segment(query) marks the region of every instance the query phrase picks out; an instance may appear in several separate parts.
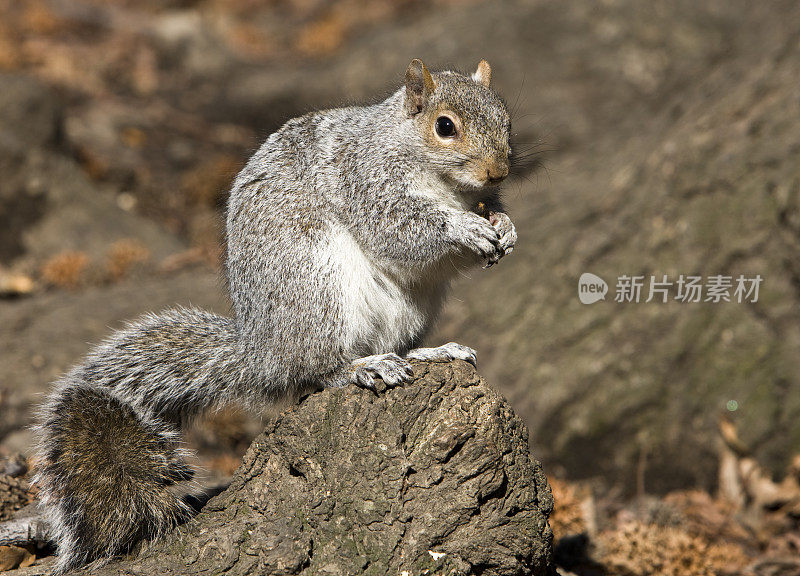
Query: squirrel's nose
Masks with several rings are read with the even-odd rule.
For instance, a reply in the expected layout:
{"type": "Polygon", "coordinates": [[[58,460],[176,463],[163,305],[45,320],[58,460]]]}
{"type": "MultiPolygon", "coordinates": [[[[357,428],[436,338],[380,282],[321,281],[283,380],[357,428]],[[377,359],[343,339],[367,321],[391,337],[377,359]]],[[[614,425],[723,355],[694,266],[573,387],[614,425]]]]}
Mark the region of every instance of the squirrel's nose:
{"type": "Polygon", "coordinates": [[[491,161],[487,167],[487,178],[489,181],[494,183],[502,180],[509,174],[509,167],[507,162],[501,161],[491,161]]]}

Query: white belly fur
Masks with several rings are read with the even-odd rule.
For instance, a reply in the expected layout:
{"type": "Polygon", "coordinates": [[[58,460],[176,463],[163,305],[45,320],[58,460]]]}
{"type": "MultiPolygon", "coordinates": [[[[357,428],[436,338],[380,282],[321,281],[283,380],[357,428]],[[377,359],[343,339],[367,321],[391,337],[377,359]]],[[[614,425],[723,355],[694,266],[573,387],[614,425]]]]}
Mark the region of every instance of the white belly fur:
{"type": "Polygon", "coordinates": [[[338,228],[334,230],[331,244],[330,265],[340,270],[338,276],[341,280],[342,310],[345,330],[344,341],[346,349],[351,351],[355,357],[399,351],[426,329],[431,315],[428,297],[421,301],[410,291],[401,287],[395,278],[385,272],[369,257],[346,228],[338,228]]]}

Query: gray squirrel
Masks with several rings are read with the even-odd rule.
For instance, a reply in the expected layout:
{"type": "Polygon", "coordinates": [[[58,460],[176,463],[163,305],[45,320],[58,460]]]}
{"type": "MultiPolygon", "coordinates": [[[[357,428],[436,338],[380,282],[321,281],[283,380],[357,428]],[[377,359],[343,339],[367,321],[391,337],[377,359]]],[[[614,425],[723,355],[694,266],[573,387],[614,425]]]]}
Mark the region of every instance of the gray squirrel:
{"type": "Polygon", "coordinates": [[[58,550],[57,573],[122,554],[142,539],[156,538],[191,516],[191,508],[176,492],[174,485],[193,477],[180,442],[180,428],[205,410],[235,402],[256,410],[281,397],[295,397],[321,387],[357,386],[374,389],[378,378],[391,388],[413,376],[410,360],[477,362],[474,350],[453,342],[434,349],[418,347],[439,312],[450,281],[462,270],[484,260],[489,267],[513,249],[518,235],[503,209],[497,184],[509,174],[510,120],[505,104],[490,87],[490,65],[482,60],[472,76],[451,72],[431,73],[417,58],[406,68],[405,85],[379,104],[314,112],[291,120],[266,140],[233,182],[227,209],[227,272],[235,317],[224,317],[200,310],[181,308],[144,316],[95,347],[82,362],[57,381],[39,416],[40,447],[36,480],[45,517],[58,550]]]}

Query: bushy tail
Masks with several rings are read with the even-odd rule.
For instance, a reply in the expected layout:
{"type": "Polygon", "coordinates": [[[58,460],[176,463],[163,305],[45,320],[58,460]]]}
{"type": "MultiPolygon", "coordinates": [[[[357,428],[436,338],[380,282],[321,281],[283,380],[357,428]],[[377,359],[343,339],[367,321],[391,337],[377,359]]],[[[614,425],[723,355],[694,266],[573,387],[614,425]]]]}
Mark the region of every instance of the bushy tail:
{"type": "Polygon", "coordinates": [[[54,539],[57,543],[59,554],[56,571],[61,572],[100,559],[105,559],[124,552],[139,540],[156,536],[171,528],[191,513],[190,508],[169,488],[178,481],[191,479],[192,472],[183,461],[178,432],[159,420],[140,416],[105,390],[90,386],[80,385],[67,388],[49,407],[47,419],[43,423],[44,449],[39,467],[37,482],[54,539]]]}
{"type": "Polygon", "coordinates": [[[231,320],[196,310],[175,310],[156,316],[148,316],[121,331],[93,350],[86,360],[58,382],[39,416],[40,449],[37,478],[43,510],[58,548],[57,573],[123,553],[141,539],[157,537],[190,515],[192,510],[175,491],[175,483],[192,478],[192,471],[183,461],[185,454],[180,445],[179,424],[207,407],[226,402],[242,371],[237,367],[234,328],[231,320]]]}

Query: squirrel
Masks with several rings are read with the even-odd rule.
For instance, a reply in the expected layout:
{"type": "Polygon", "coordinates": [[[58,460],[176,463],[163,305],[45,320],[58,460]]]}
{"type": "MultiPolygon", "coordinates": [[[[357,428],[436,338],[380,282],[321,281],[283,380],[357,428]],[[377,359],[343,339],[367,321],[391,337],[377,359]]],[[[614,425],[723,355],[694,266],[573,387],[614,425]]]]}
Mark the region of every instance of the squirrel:
{"type": "Polygon", "coordinates": [[[205,410],[235,402],[255,410],[281,397],[297,398],[318,388],[354,385],[375,390],[378,378],[388,387],[400,385],[413,375],[410,360],[446,361],[458,358],[476,364],[476,351],[453,342],[436,348],[418,347],[440,311],[450,281],[464,268],[484,262],[488,268],[513,250],[518,234],[504,210],[497,185],[508,175],[510,163],[510,116],[504,103],[490,86],[491,68],[484,59],[472,75],[448,71],[433,73],[417,58],[406,69],[404,85],[381,103],[313,112],[291,120],[269,136],[234,180],[227,205],[227,276],[234,314],[232,319],[196,309],[179,308],[144,316],[96,346],[85,359],[56,382],[39,415],[38,484],[42,509],[58,551],[55,573],[106,560],[129,551],[138,541],[156,538],[189,518],[194,512],[174,488],[194,475],[180,441],[181,427],[205,410]]]}

